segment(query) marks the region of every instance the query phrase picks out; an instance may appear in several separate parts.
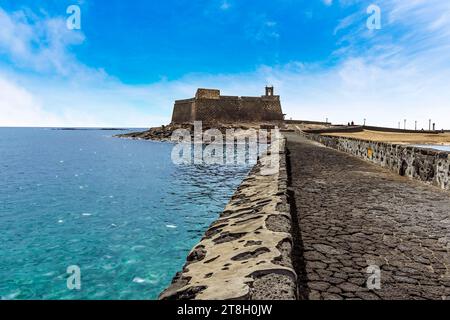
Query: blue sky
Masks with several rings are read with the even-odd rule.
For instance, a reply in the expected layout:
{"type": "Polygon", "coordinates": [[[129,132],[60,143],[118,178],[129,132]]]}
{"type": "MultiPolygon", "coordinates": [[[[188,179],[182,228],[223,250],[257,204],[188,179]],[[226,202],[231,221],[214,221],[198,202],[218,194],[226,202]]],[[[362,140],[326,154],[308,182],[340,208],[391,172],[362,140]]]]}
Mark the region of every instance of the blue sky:
{"type": "Polygon", "coordinates": [[[450,3],[444,0],[397,0],[367,1],[345,0],[280,0],[276,1],[252,0],[170,0],[166,1],[72,0],[0,0],[0,113],[0,125],[14,126],[151,126],[169,122],[174,99],[191,97],[197,87],[214,87],[222,89],[224,94],[261,95],[265,84],[273,84],[282,98],[283,108],[288,117],[319,120],[328,118],[334,122],[362,121],[365,117],[371,124],[397,126],[397,122],[407,118],[411,127],[416,119],[425,128],[430,117],[440,126],[450,127],[450,88],[448,78],[450,71],[450,3]],[[382,29],[370,31],[365,24],[370,15],[365,11],[371,3],[380,6],[382,29]],[[77,4],[81,10],[81,30],[67,30],[67,6],[77,4]]]}

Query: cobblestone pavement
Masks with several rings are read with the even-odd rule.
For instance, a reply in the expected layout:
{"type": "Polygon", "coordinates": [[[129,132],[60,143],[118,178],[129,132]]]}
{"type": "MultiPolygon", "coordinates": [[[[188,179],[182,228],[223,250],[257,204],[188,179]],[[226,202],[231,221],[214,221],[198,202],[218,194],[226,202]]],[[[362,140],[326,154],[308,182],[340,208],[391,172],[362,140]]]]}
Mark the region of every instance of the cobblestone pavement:
{"type": "Polygon", "coordinates": [[[305,297],[311,299],[450,299],[450,193],[400,176],[352,156],[330,149],[309,141],[299,135],[289,134],[287,147],[290,153],[291,180],[299,226],[299,255],[301,259],[299,287],[305,297]],[[376,285],[376,273],[367,273],[369,265],[380,266],[380,289],[367,289],[367,281],[376,285]]]}

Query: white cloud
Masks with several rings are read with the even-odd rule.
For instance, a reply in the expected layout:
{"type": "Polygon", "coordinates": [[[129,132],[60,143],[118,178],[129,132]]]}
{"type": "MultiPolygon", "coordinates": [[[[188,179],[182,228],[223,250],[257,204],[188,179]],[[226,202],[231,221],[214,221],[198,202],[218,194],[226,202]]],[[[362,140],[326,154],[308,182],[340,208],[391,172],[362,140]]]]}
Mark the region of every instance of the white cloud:
{"type": "MultiPolygon", "coordinates": [[[[105,88],[98,90],[87,87],[58,87],[58,84],[54,84],[49,88],[45,88],[50,83],[28,83],[26,88],[0,74],[0,126],[28,126],[51,127],[65,126],[84,127],[107,127],[111,126],[120,127],[146,127],[167,122],[167,116],[153,114],[150,110],[136,107],[138,101],[130,102],[130,96],[141,94],[143,99],[149,101],[152,97],[146,97],[138,90],[123,90],[122,86],[111,83],[105,88]]],[[[141,99],[137,96],[136,100],[141,99]]]]}
{"type": "MultiPolygon", "coordinates": [[[[0,50],[16,62],[19,67],[26,67],[42,73],[52,73],[53,77],[32,76],[18,71],[0,67],[0,125],[53,126],[150,126],[170,122],[173,100],[193,96],[197,87],[221,88],[223,94],[236,95],[262,95],[265,84],[273,84],[277,93],[281,95],[284,112],[290,117],[300,119],[323,120],[327,117],[334,122],[346,123],[350,121],[362,122],[365,117],[369,124],[396,126],[403,119],[407,118],[412,127],[414,120],[419,120],[419,127],[427,127],[429,117],[436,121],[437,126],[450,128],[449,102],[450,98],[450,63],[448,59],[450,36],[449,4],[434,0],[429,8],[424,1],[380,1],[384,23],[379,33],[365,29],[365,9],[342,21],[336,29],[336,38],[347,45],[334,53],[339,62],[333,67],[324,67],[320,64],[293,62],[287,65],[263,66],[253,72],[237,74],[210,75],[206,74],[191,74],[174,81],[166,81],[145,85],[126,85],[98,70],[93,70],[82,65],[70,54],[69,47],[82,41],[82,34],[70,40],[60,39],[53,19],[42,21],[36,18],[30,26],[20,14],[10,15],[0,11],[0,50]],[[37,30],[42,36],[37,39],[48,38],[53,45],[34,44],[32,35],[37,30]],[[39,62],[44,61],[45,68],[40,69],[39,62]]],[[[258,17],[249,28],[249,34],[263,39],[277,33],[277,24],[266,17],[258,17]]]]}
{"type": "Polygon", "coordinates": [[[0,126],[15,126],[19,125],[28,126],[33,126],[38,124],[45,126],[60,121],[55,116],[43,110],[40,102],[35,99],[35,97],[26,90],[0,77],[0,111],[2,115],[0,118],[0,126]]]}
{"type": "Polygon", "coordinates": [[[85,36],[78,31],[68,31],[64,18],[39,17],[26,10],[9,14],[0,8],[0,53],[10,65],[0,62],[0,126],[136,126],[143,127],[159,124],[169,119],[168,113],[154,107],[158,103],[163,103],[169,108],[168,100],[163,102],[157,93],[143,94],[140,89],[125,85],[101,70],[92,69],[80,63],[70,52],[70,46],[81,44],[85,36]]]}
{"type": "Polygon", "coordinates": [[[35,71],[63,75],[71,75],[84,69],[69,52],[68,48],[73,45],[81,44],[84,40],[84,36],[82,33],[68,30],[64,19],[60,18],[40,18],[29,12],[21,11],[9,14],[0,7],[0,52],[11,59],[18,67],[30,69],[35,71]]]}
{"type": "Polygon", "coordinates": [[[226,11],[224,10],[228,10],[231,7],[230,3],[226,0],[222,1],[222,2],[220,6],[220,9],[226,11]]]}
{"type": "MultiPolygon", "coordinates": [[[[450,113],[448,106],[450,99],[450,84],[447,80],[450,75],[450,62],[447,58],[450,47],[450,5],[449,1],[431,0],[416,0],[410,1],[388,0],[376,2],[381,7],[382,21],[382,30],[368,30],[365,25],[366,16],[361,13],[366,10],[360,10],[342,20],[335,29],[339,42],[346,45],[335,52],[334,57],[340,61],[338,68],[344,84],[351,88],[352,100],[363,102],[360,110],[366,113],[374,113],[373,118],[384,119],[377,113],[386,109],[384,120],[385,124],[395,124],[403,118],[425,122],[430,117],[437,121],[438,126],[450,127],[450,113]]],[[[346,107],[345,101],[336,98],[345,113],[350,114],[350,107],[346,107]]],[[[340,93],[347,92],[346,88],[341,86],[340,93]]],[[[362,9],[365,4],[359,4],[362,9]]]]}
{"type": "Polygon", "coordinates": [[[273,46],[273,40],[280,37],[277,26],[277,22],[273,20],[268,18],[266,14],[260,14],[258,15],[254,15],[247,23],[245,29],[246,35],[249,40],[258,42],[260,41],[269,43],[273,46]]]}

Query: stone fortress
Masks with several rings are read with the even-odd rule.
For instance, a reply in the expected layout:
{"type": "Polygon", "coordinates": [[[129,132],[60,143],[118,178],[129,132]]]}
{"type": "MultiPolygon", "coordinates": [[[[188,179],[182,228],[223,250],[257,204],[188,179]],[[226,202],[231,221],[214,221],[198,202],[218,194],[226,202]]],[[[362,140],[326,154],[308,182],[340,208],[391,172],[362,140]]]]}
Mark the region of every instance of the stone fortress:
{"type": "Polygon", "coordinates": [[[198,89],[195,98],[175,102],[171,124],[150,129],[146,131],[119,135],[126,138],[171,141],[173,131],[182,128],[195,134],[194,121],[203,121],[203,130],[218,128],[222,132],[231,129],[271,129],[278,126],[283,137],[269,142],[279,144],[277,168],[270,175],[260,169],[271,160],[269,155],[262,155],[247,177],[237,189],[222,213],[211,225],[187,257],[184,267],[175,275],[171,284],[160,294],[159,299],[246,299],[250,300],[299,299],[450,299],[450,242],[448,235],[450,220],[448,215],[450,182],[450,152],[433,149],[433,145],[443,144],[450,145],[450,131],[430,131],[406,130],[359,125],[334,125],[326,121],[284,120],[279,96],[275,96],[273,87],[266,87],[266,95],[259,97],[237,97],[221,96],[219,90],[198,89]],[[382,275],[380,288],[368,286],[368,268],[377,267],[382,275]],[[422,146],[430,143],[430,148],[422,146]]]}
{"type": "Polygon", "coordinates": [[[172,124],[177,124],[192,123],[195,121],[201,121],[205,123],[228,123],[251,122],[261,122],[284,121],[284,116],[281,108],[280,97],[274,94],[274,87],[266,87],[265,95],[258,97],[250,97],[224,96],[220,94],[220,90],[214,89],[198,89],[194,98],[175,101],[172,118],[172,124]]]}

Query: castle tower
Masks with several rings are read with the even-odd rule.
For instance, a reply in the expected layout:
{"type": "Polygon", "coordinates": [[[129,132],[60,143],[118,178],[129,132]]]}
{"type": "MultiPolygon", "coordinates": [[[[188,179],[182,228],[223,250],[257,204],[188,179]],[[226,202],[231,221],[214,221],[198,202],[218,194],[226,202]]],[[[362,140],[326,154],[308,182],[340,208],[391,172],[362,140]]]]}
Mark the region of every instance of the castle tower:
{"type": "Polygon", "coordinates": [[[274,94],[274,86],[266,86],[264,95],[257,97],[253,97],[245,96],[241,97],[237,96],[222,96],[219,89],[211,89],[199,88],[194,98],[175,101],[172,117],[172,124],[192,123],[195,121],[202,121],[205,123],[231,123],[254,122],[279,121],[283,121],[283,115],[281,107],[280,97],[274,94]]]}
{"type": "Polygon", "coordinates": [[[268,96],[273,96],[274,94],[274,87],[272,86],[266,86],[265,89],[265,95],[268,96]]]}

